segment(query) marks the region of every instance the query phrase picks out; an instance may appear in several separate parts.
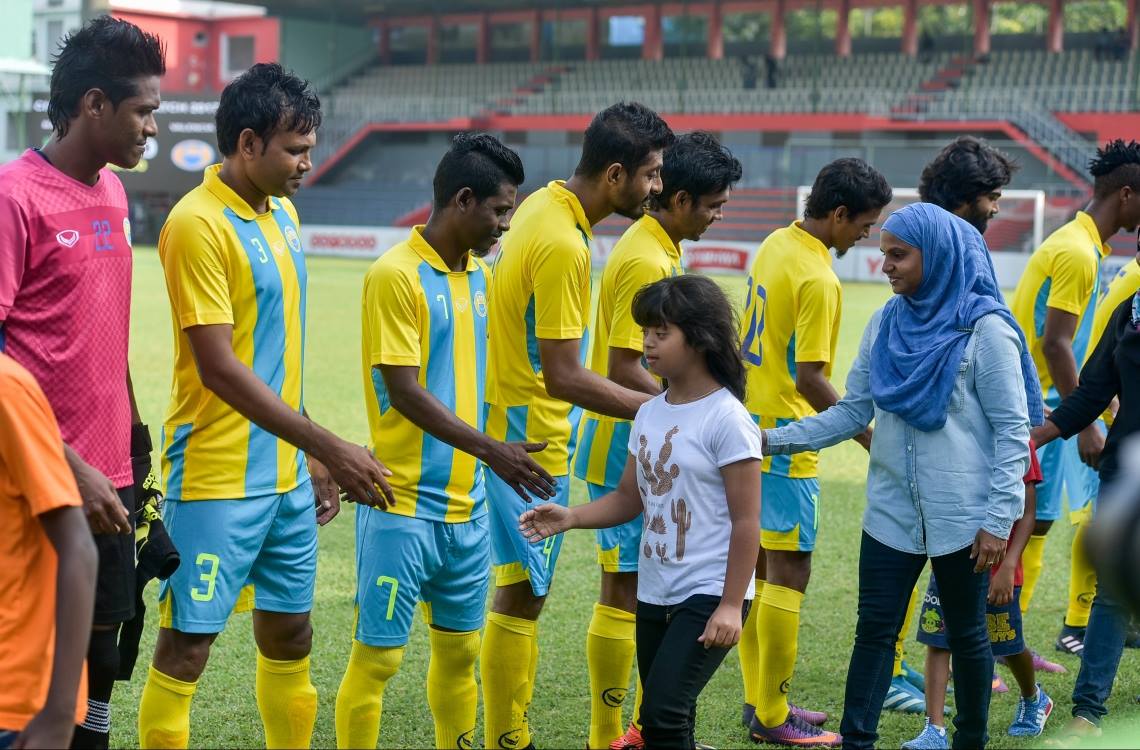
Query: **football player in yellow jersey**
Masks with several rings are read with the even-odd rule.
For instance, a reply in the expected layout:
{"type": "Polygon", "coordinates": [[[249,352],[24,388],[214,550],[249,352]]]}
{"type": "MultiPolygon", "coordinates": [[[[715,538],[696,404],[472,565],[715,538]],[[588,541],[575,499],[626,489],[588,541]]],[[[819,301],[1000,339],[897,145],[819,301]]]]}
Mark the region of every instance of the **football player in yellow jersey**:
{"type": "Polygon", "coordinates": [[[321,120],[320,102],[306,83],[275,64],[257,64],[229,84],[222,93],[216,117],[222,164],[207,168],[204,182],[176,204],[160,236],[160,253],[172,306],[176,357],[171,402],[164,425],[162,453],[166,496],[165,522],[184,562],[160,590],[160,632],[139,708],[139,740],[142,748],[188,747],[190,704],[213,643],[247,583],[255,586],[253,629],[258,651],[255,694],[268,748],[309,747],[318,699],[308,673],[318,525],[330,521],[339,511],[338,485],[363,502],[391,504],[385,467],[365,449],[339,438],[309,419],[301,402],[306,273],[296,214],[289,199],[311,167],[310,155],[321,120]]]}
{"type": "MultiPolygon", "coordinates": [[[[1057,644],[1064,646],[1075,638],[1083,642],[1082,630],[1087,627],[1097,586],[1097,574],[1087,553],[1086,534],[1092,511],[1091,503],[1070,518],[1077,527],[1071,546],[1070,571],[1067,608],[1061,634],[1057,644]]],[[[1091,356],[1107,327],[1112,314],[1125,299],[1132,297],[1140,286],[1140,235],[1138,235],[1137,256],[1119,269],[1097,304],[1085,359],[1091,356]]],[[[1085,455],[1080,458],[1091,465],[1076,468],[1085,474],[1086,495],[1092,500],[1099,490],[1099,479],[1092,466],[1097,463],[1098,457],[1094,455],[1085,455]]],[[[1113,421],[1116,404],[1114,402],[1101,421],[1106,432],[1113,421]]],[[[1129,648],[1138,645],[1133,628],[1128,641],[1129,648]]]]}
{"type": "MultiPolygon", "coordinates": [[[[665,151],[661,175],[662,191],[651,200],[652,208],[625,232],[608,257],[601,279],[589,364],[592,371],[628,388],[656,395],[661,387],[643,363],[643,331],[632,318],[632,301],[637,292],[647,284],[683,273],[681,240],[696,241],[722,214],[722,210],[742,172],[740,162],[710,134],[700,131],[681,136],[665,151]]],[[[637,601],[637,573],[642,524],[640,516],[621,526],[597,531],[598,562],[601,567],[601,591],[588,629],[586,654],[590,677],[591,715],[588,745],[593,748],[642,746],[637,715],[640,702],[640,690],[632,724],[622,737],[622,710],[634,657],[634,617],[637,601]]],[[[589,412],[583,416],[573,462],[574,475],[586,481],[591,501],[615,490],[627,458],[630,421],[589,412]]]]}
{"type": "MultiPolygon", "coordinates": [[[[748,280],[742,328],[742,348],[748,380],[745,405],[761,428],[773,428],[829,408],[840,399],[829,378],[836,351],[841,309],[841,285],[831,266],[830,247],[841,257],[868,233],[893,195],[884,177],[861,159],[843,158],[826,165],[818,174],[806,202],[804,218],[772,233],[758,249],[748,280]]],[[[801,603],[808,584],[818,523],[819,488],[816,452],[793,457],[767,456],[762,463],[761,542],[756,574],[756,600],[742,634],[740,654],[745,685],[744,719],[753,741],[789,745],[838,746],[841,736],[821,728],[828,714],[790,705],[787,696],[795,667],[801,603]]],[[[869,432],[857,439],[865,447],[869,446],[869,432]]]]}
{"type": "MultiPolygon", "coordinates": [[[[1075,219],[1054,232],[1032,255],[1012,297],[1011,308],[1025,334],[1038,371],[1047,408],[1055,408],[1078,384],[1078,369],[1090,352],[1096,305],[1100,295],[1100,261],[1112,251],[1106,241],[1122,229],[1133,232],[1140,223],[1140,144],[1116,140],[1099,149],[1089,166],[1093,181],[1093,200],[1075,219]]],[[[1046,534],[1061,514],[1062,493],[1068,496],[1071,521],[1079,522],[1085,509],[1099,491],[1095,473],[1080,462],[1094,463],[1104,446],[1104,428],[1094,422],[1074,439],[1055,441],[1037,450],[1045,480],[1037,487],[1037,522],[1022,557],[1024,572],[1021,608],[1027,612],[1042,570],[1046,534]]],[[[1091,598],[1081,603],[1081,584],[1070,589],[1070,605],[1056,643],[1057,650],[1080,655],[1091,598]]],[[[1071,561],[1071,578],[1085,582],[1093,571],[1080,551],[1071,561]]]]}
{"type": "Polygon", "coordinates": [[[364,283],[362,364],[373,453],[387,457],[396,504],[386,509],[358,505],[356,517],[357,613],[351,657],[336,699],[337,745],[342,748],[376,747],[385,686],[400,666],[417,602],[422,602],[431,648],[426,694],[435,725],[436,748],[473,748],[478,694],[475,672],[490,575],[490,545],[482,462],[519,493],[541,498],[553,496],[554,479],[526,454],[542,450],[543,443],[503,443],[483,434],[488,268],[481,260],[506,230],[524,170],[517,154],[488,134],[460,134],[435,169],[433,209],[426,225],[413,228],[408,239],[388,250],[370,267],[364,283]]]}
{"type": "MultiPolygon", "coordinates": [[[[619,103],[597,114],[585,131],[581,158],[571,179],[552,182],[530,195],[518,208],[494,265],[489,301],[487,405],[486,430],[489,436],[506,441],[546,442],[546,448],[534,457],[558,483],[554,501],[566,506],[569,501],[569,467],[580,409],[630,420],[649,395],[614,383],[584,366],[590,296],[592,226],[614,212],[639,220],[651,195],[661,191],[662,150],[673,141],[673,133],[655,112],[637,103],[619,103]]],[[[555,568],[562,536],[530,544],[518,531],[518,518],[529,503],[492,473],[486,476],[496,589],[483,640],[480,660],[484,699],[486,747],[519,750],[532,744],[526,714],[532,696],[537,659],[537,624],[555,568]]]]}

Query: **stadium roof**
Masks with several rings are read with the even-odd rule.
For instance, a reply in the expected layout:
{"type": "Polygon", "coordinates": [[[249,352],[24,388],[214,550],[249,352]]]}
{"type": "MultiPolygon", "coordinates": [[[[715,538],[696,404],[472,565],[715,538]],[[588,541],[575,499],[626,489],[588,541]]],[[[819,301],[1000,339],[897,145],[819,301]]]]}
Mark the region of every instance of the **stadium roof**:
{"type": "MultiPolygon", "coordinates": [[[[308,0],[252,0],[248,4],[265,7],[271,15],[306,16],[324,18],[335,17],[340,20],[359,19],[377,15],[396,16],[419,16],[436,13],[469,13],[489,11],[511,11],[595,6],[602,7],[613,3],[608,0],[322,0],[319,4],[308,0]]],[[[661,4],[661,0],[638,0],[638,4],[661,4]]]]}

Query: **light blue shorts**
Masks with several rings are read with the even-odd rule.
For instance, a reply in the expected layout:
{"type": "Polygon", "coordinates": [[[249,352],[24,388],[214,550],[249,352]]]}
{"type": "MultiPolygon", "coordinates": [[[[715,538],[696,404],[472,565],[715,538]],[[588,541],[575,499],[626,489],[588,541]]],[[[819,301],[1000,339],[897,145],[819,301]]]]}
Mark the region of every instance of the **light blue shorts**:
{"type": "Polygon", "coordinates": [[[486,471],[485,479],[491,522],[492,559],[496,586],[504,586],[529,580],[534,596],[545,596],[549,589],[564,536],[562,533],[535,543],[527,542],[518,527],[520,515],[535,504],[552,502],[569,507],[570,476],[555,477],[556,487],[555,497],[548,500],[525,501],[508,485],[492,472],[486,471]]]}
{"type": "MultiPolygon", "coordinates": [[[[1076,435],[1066,440],[1055,440],[1036,450],[1044,479],[1036,488],[1036,519],[1044,521],[1055,521],[1061,517],[1063,496],[1068,498],[1070,517],[1074,523],[1084,515],[1089,505],[1094,502],[1099,491],[1099,477],[1096,471],[1080,461],[1076,435]]],[[[1102,433],[1107,432],[1104,423],[1098,419],[1097,424],[1102,433]]]]}
{"type": "MultiPolygon", "coordinates": [[[[637,517],[621,525],[596,531],[597,562],[606,573],[621,573],[638,572],[639,552],[643,529],[642,513],[637,517]]],[[[587,482],[589,497],[591,502],[616,489],[587,482]]]]}
{"type": "Polygon", "coordinates": [[[357,619],[354,634],[357,641],[375,647],[395,647],[407,644],[416,604],[422,603],[425,622],[459,632],[477,631],[483,626],[489,580],[490,550],[487,514],[459,524],[411,518],[358,504],[356,512],[357,619]]]}
{"type": "Polygon", "coordinates": [[[167,497],[164,509],[164,524],[183,561],[174,574],[160,585],[159,597],[163,611],[161,624],[185,633],[210,634],[221,632],[245,585],[253,584],[256,610],[280,613],[304,613],[312,610],[317,560],[317,529],[314,492],[309,479],[290,492],[242,499],[183,501],[167,497]]]}
{"type": "Polygon", "coordinates": [[[814,550],[818,528],[819,514],[819,478],[793,478],[764,472],[761,479],[761,545],[764,550],[810,552],[814,550]]]}

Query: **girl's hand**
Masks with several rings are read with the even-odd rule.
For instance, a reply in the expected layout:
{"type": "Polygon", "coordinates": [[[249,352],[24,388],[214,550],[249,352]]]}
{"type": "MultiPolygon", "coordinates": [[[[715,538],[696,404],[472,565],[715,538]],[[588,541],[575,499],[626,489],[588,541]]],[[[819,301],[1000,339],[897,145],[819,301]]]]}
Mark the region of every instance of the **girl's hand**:
{"type": "Polygon", "coordinates": [[[572,513],[568,508],[552,503],[547,503],[538,506],[521,514],[519,518],[519,529],[529,542],[536,542],[566,531],[572,528],[572,513]]]}
{"type": "Polygon", "coordinates": [[[1014,571],[1010,566],[1002,565],[990,580],[987,602],[995,606],[1005,606],[1012,600],[1014,585],[1014,571]]]}
{"type": "Polygon", "coordinates": [[[739,642],[742,629],[742,608],[738,606],[733,606],[722,602],[710,617],[703,633],[698,639],[706,649],[714,647],[721,648],[730,648],[739,642]]]}

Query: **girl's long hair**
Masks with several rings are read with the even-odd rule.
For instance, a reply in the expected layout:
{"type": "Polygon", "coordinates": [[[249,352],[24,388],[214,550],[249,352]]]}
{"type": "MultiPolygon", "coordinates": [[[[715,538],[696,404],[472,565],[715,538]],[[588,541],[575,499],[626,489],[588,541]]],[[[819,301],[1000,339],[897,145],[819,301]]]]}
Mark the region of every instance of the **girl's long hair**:
{"type": "Polygon", "coordinates": [[[631,307],[634,321],[645,329],[671,324],[681,329],[689,346],[704,355],[707,368],[715,380],[730,391],[739,400],[744,401],[746,376],[741,354],[736,317],[732,306],[720,287],[708,277],[692,274],[666,278],[643,287],[635,296],[631,307]]]}

